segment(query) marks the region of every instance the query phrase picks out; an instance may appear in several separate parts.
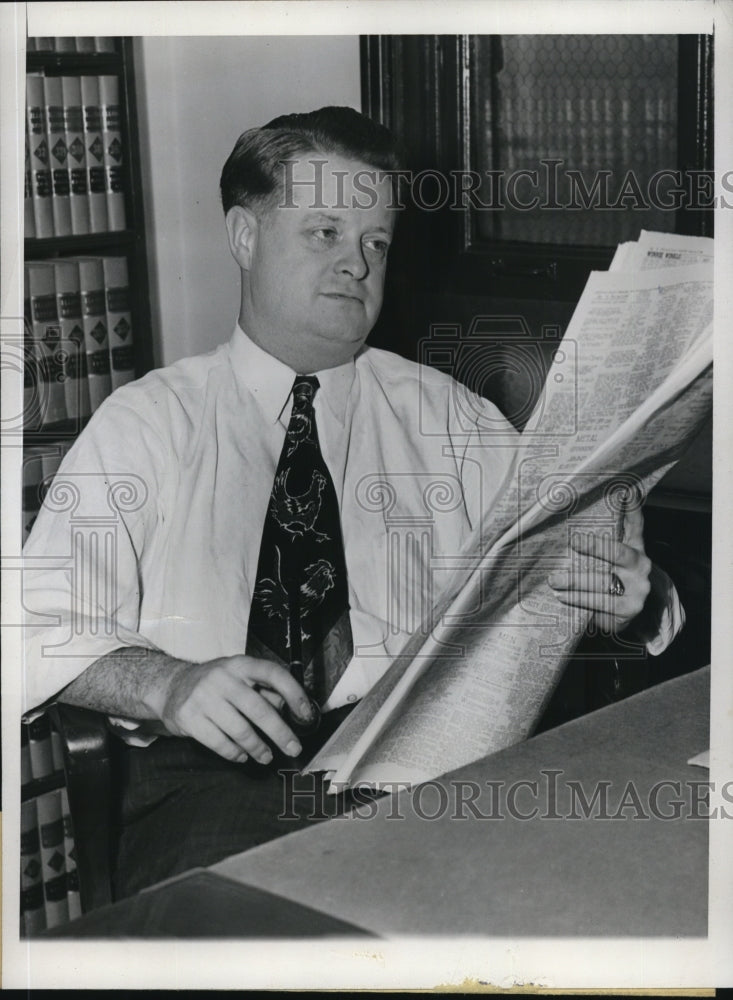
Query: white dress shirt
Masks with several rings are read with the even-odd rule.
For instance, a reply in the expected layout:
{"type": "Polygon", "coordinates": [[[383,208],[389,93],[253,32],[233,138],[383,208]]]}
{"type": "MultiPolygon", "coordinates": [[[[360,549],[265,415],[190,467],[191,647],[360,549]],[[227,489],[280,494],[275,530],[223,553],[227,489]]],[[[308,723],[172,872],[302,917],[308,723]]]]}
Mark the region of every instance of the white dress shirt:
{"type": "MultiPolygon", "coordinates": [[[[194,663],[244,652],[265,513],[289,418],[294,371],[255,345],[237,326],[230,341],[208,354],[182,360],[121,388],[102,404],[63,462],[25,547],[24,601],[27,612],[24,711],[45,703],[102,655],[128,644],[155,649],[194,663]]],[[[354,656],[324,708],[334,708],[362,697],[380,677],[434,601],[472,527],[495,500],[516,451],[517,434],[493,404],[469,392],[446,375],[368,346],[347,364],[316,373],[321,384],[314,399],[319,440],[339,498],[348,576],[354,656]]],[[[682,622],[675,593],[666,607],[655,653],[670,641],[682,622]]]]}

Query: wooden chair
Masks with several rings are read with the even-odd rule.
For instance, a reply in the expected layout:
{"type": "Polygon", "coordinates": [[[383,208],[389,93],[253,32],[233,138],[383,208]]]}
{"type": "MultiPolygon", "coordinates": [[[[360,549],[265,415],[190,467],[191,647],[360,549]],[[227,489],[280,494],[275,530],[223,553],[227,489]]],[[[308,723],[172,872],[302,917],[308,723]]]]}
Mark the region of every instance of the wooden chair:
{"type": "Polygon", "coordinates": [[[56,703],[48,712],[52,724],[61,737],[64,751],[64,769],[74,834],[82,911],[87,912],[112,901],[111,864],[113,846],[112,741],[104,715],[70,705],[56,703]]]}

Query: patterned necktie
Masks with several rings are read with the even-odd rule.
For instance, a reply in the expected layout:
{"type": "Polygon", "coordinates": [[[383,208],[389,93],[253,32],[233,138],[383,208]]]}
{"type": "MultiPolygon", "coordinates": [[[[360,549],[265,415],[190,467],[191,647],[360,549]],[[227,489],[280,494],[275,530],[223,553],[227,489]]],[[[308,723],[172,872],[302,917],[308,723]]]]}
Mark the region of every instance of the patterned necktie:
{"type": "Polygon", "coordinates": [[[298,376],[294,381],[292,413],[276,472],[264,526],[248,630],[247,653],[285,664],[320,706],[327,699],[353,655],[353,646],[349,615],[347,576],[336,492],[319,446],[313,401],[319,382],[315,376],[298,376]]]}

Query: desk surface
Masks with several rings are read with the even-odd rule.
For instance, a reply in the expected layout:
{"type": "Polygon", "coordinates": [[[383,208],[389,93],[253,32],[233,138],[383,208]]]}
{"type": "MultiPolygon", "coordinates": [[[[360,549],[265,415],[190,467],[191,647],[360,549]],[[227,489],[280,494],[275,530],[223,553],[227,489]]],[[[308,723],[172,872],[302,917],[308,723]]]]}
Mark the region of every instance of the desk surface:
{"type": "Polygon", "coordinates": [[[372,818],[342,817],[278,839],[212,866],[213,873],[287,898],[382,935],[417,934],[668,936],[704,936],[707,931],[707,828],[704,805],[695,804],[695,783],[706,781],[708,773],[685,762],[708,747],[709,668],[676,679],[460,769],[419,791],[386,797],[364,809],[372,818]],[[572,782],[578,782],[588,803],[600,794],[587,819],[577,799],[573,802],[572,782]],[[468,780],[479,785],[474,811],[459,804],[472,796],[468,780]],[[492,801],[488,782],[494,782],[497,798],[492,801]]]}

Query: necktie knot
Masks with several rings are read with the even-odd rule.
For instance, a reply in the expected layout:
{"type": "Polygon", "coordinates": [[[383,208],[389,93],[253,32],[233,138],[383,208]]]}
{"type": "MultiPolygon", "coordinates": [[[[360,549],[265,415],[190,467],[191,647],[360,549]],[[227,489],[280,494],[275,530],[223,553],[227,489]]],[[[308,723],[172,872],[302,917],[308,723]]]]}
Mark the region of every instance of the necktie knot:
{"type": "Polygon", "coordinates": [[[302,412],[311,407],[312,407],[315,394],[319,386],[318,378],[314,375],[308,376],[300,376],[296,377],[293,387],[293,408],[294,412],[302,412]]]}

